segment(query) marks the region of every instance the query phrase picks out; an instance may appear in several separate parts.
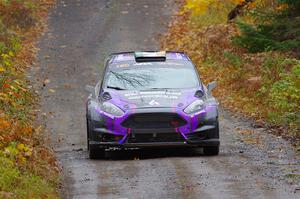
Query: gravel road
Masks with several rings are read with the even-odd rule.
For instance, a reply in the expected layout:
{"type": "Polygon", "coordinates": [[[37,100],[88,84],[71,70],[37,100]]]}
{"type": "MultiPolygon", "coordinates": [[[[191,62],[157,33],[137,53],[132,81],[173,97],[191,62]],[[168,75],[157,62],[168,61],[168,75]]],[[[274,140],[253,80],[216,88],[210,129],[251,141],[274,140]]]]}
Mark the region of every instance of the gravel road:
{"type": "Polygon", "coordinates": [[[33,69],[31,74],[41,96],[41,114],[45,119],[46,130],[63,168],[64,176],[62,194],[62,198],[185,198],[300,198],[300,187],[299,183],[300,169],[300,158],[295,153],[288,142],[279,137],[267,134],[266,129],[256,127],[249,121],[240,118],[225,111],[221,111],[220,127],[221,135],[221,151],[219,156],[209,157],[201,155],[201,150],[193,150],[189,149],[108,151],[106,160],[89,160],[86,147],[85,104],[87,94],[84,90],[85,84],[95,84],[102,71],[104,57],[110,53],[117,51],[158,49],[157,34],[162,33],[174,10],[174,2],[170,0],[150,1],[152,0],[58,0],[56,7],[52,10],[49,20],[49,29],[42,38],[39,45],[41,49],[38,58],[38,66],[33,69]]]}

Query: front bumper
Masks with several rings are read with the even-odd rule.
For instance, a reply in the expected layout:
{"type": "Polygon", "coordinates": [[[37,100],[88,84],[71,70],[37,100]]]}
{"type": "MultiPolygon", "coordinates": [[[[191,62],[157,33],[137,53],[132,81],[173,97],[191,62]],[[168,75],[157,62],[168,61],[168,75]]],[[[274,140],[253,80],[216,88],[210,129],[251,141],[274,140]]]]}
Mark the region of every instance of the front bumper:
{"type": "MultiPolygon", "coordinates": [[[[105,148],[113,147],[128,148],[166,147],[195,147],[216,146],[220,146],[219,136],[217,110],[208,112],[204,111],[191,117],[183,113],[178,113],[188,122],[184,126],[177,128],[162,128],[140,129],[123,128],[122,123],[126,118],[111,119],[101,113],[97,116],[102,118],[95,120],[91,120],[91,129],[89,137],[89,144],[105,148]]],[[[165,109],[166,112],[171,112],[172,110],[165,109]]],[[[150,112],[154,112],[153,108],[150,112]]]]}
{"type": "Polygon", "coordinates": [[[134,143],[125,143],[121,144],[117,142],[106,142],[94,141],[90,141],[90,145],[92,145],[96,146],[100,148],[111,148],[115,147],[122,148],[153,148],[160,147],[158,148],[169,147],[199,147],[214,146],[218,146],[221,144],[220,143],[219,139],[209,139],[205,140],[193,141],[175,142],[154,142],[134,143]]]}
{"type": "Polygon", "coordinates": [[[138,133],[133,131],[131,134],[124,136],[113,135],[110,131],[104,128],[98,128],[94,129],[93,134],[95,135],[94,138],[89,141],[89,144],[103,148],[109,148],[113,147],[124,148],[153,148],[160,147],[158,148],[167,147],[197,147],[216,146],[220,146],[219,136],[215,134],[217,129],[216,130],[216,126],[210,125],[206,125],[196,129],[199,131],[189,134],[183,135],[177,132],[163,131],[154,130],[138,131],[138,133]]]}

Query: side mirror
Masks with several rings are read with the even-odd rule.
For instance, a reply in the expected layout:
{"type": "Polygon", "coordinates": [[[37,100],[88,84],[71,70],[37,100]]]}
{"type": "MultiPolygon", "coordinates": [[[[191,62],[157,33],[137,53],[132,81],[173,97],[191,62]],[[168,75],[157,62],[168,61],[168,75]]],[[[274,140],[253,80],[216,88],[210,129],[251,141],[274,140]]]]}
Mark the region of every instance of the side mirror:
{"type": "Polygon", "coordinates": [[[212,82],[207,85],[208,92],[211,93],[211,92],[217,85],[215,81],[212,82]]]}

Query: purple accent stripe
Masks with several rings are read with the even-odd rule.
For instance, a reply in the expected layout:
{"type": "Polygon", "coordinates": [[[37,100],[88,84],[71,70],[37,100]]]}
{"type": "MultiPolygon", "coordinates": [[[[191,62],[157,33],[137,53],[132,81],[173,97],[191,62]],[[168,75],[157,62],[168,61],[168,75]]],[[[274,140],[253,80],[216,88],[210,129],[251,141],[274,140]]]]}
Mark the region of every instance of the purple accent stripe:
{"type": "Polygon", "coordinates": [[[188,60],[187,56],[186,55],[182,53],[172,52],[168,52],[166,55],[167,59],[183,60],[188,60]]]}
{"type": "Polygon", "coordinates": [[[123,144],[127,137],[127,136],[131,134],[131,128],[128,128],[128,131],[126,135],[124,135],[124,136],[119,142],[119,144],[123,144]]]}
{"type": "Polygon", "coordinates": [[[180,131],[178,128],[175,128],[175,132],[178,133],[180,133],[182,137],[186,140],[187,140],[187,138],[185,134],[181,132],[180,131]]]}
{"type": "Polygon", "coordinates": [[[127,137],[127,134],[125,135],[124,136],[119,142],[119,144],[123,144],[127,137]]]}
{"type": "Polygon", "coordinates": [[[188,139],[186,135],[184,133],[180,132],[180,133],[183,137],[186,141],[188,139]]]}
{"type": "Polygon", "coordinates": [[[124,61],[134,60],[134,58],[133,54],[125,53],[127,54],[122,54],[116,55],[112,62],[114,63],[124,61]]]}

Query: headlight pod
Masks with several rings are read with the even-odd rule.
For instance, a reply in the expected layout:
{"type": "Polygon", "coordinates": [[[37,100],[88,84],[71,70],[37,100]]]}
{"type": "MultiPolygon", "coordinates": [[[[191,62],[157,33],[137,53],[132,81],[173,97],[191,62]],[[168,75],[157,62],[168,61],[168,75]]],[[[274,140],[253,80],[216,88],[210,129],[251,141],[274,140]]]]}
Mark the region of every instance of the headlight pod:
{"type": "Polygon", "coordinates": [[[188,114],[196,113],[197,112],[201,110],[205,107],[205,104],[203,100],[199,99],[197,99],[184,109],[184,112],[188,114]]]}
{"type": "Polygon", "coordinates": [[[120,109],[120,108],[113,104],[109,102],[103,102],[100,106],[101,110],[105,112],[114,116],[122,116],[124,114],[123,110],[120,109]]]}

